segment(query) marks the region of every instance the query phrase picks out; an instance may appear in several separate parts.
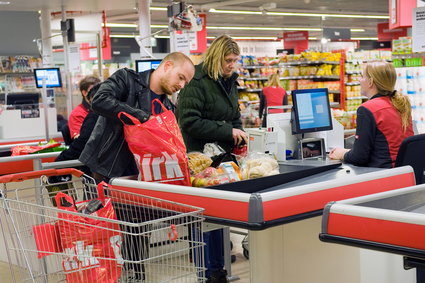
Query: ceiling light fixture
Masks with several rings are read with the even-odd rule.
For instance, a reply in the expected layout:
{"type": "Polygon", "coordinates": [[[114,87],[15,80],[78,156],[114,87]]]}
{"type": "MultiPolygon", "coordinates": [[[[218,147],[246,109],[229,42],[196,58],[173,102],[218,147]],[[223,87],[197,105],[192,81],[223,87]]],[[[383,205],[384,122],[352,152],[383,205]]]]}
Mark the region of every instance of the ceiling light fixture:
{"type": "MultiPolygon", "coordinates": [[[[274,41],[282,39],[278,37],[257,36],[259,37],[254,36],[252,37],[236,36],[232,36],[233,39],[238,40],[269,40],[274,41]]],[[[111,34],[110,37],[113,38],[134,38],[139,35],[131,34],[111,34]]],[[[369,37],[354,37],[356,38],[351,38],[351,40],[377,40],[377,38],[369,37]]],[[[157,38],[162,39],[168,39],[171,37],[168,35],[156,35],[153,37],[157,38]]],[[[308,40],[318,40],[318,38],[316,37],[309,37],[308,40]]],[[[210,39],[214,39],[217,37],[213,36],[208,36],[205,38],[210,39]]],[[[325,39],[327,43],[329,40],[325,39]]]]}
{"type": "MultiPolygon", "coordinates": [[[[361,18],[384,19],[389,19],[389,16],[385,15],[373,15],[351,14],[336,14],[314,13],[307,13],[285,12],[266,12],[267,15],[276,16],[292,16],[315,17],[326,17],[349,18],[361,18]]],[[[243,14],[260,15],[263,13],[261,12],[254,11],[236,10],[223,10],[211,9],[208,11],[212,13],[235,14],[243,14]]]]}
{"type": "Polygon", "coordinates": [[[158,11],[167,11],[167,7],[150,7],[149,9],[151,10],[158,11]]]}
{"type": "MultiPolygon", "coordinates": [[[[213,30],[252,30],[275,31],[322,31],[322,29],[320,28],[295,27],[257,27],[235,26],[208,26],[205,28],[213,30]]],[[[107,23],[105,27],[113,27],[132,28],[136,28],[139,27],[135,24],[108,23],[107,23]]],[[[160,25],[154,24],[150,26],[152,27],[150,28],[168,28],[168,25],[160,25]]],[[[358,29],[354,28],[349,30],[351,30],[351,32],[365,32],[365,29],[358,28],[358,29]]]]}
{"type": "Polygon", "coordinates": [[[0,5],[8,5],[12,2],[9,1],[0,1],[0,5]]]}

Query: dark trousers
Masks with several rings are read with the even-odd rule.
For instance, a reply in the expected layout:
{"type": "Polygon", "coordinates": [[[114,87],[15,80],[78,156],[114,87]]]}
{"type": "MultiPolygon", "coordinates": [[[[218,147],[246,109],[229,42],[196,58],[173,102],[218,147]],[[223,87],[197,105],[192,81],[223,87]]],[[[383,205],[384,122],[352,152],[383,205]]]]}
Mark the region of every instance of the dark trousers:
{"type": "Polygon", "coordinates": [[[212,273],[216,271],[223,270],[224,268],[224,264],[223,243],[224,245],[223,236],[223,229],[213,230],[214,231],[204,232],[203,235],[205,244],[204,249],[204,256],[206,271],[206,278],[210,278],[212,273]]]}

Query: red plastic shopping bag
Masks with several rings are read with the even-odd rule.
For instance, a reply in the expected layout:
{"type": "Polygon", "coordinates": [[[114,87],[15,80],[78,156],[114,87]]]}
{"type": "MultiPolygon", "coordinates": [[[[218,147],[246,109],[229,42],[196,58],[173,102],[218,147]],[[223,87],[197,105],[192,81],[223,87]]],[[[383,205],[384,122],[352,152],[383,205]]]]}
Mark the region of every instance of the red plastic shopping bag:
{"type": "Polygon", "coordinates": [[[29,146],[27,145],[19,145],[12,148],[12,152],[11,156],[14,156],[25,155],[39,152],[43,150],[50,149],[61,146],[61,143],[56,142],[50,143],[50,142],[44,145],[29,146]]]}
{"type": "Polygon", "coordinates": [[[154,118],[142,123],[136,118],[124,112],[120,112],[118,116],[124,124],[124,134],[128,145],[133,154],[140,173],[138,179],[144,181],[151,181],[190,186],[191,185],[186,148],[176,119],[174,114],[171,110],[167,110],[159,100],[156,99],[152,101],[152,110],[155,102],[160,104],[164,111],[159,114],[153,114],[154,118]]]}
{"type": "Polygon", "coordinates": [[[32,227],[34,237],[37,249],[37,256],[39,259],[49,255],[51,255],[62,251],[62,247],[60,245],[60,239],[58,227],[57,225],[49,223],[45,223],[40,225],[36,225],[32,227]]]}
{"type": "Polygon", "coordinates": [[[96,282],[101,282],[110,283],[117,282],[121,274],[123,259],[121,253],[122,234],[119,225],[113,221],[107,221],[117,219],[115,212],[113,208],[111,199],[105,198],[102,185],[98,187],[99,199],[104,206],[89,216],[96,216],[91,218],[80,212],[77,212],[76,208],[89,202],[85,201],[75,203],[72,197],[64,193],[60,192],[55,196],[57,207],[64,211],[58,213],[58,220],[57,224],[59,232],[61,245],[65,255],[62,263],[67,282],[77,283],[96,282]],[[65,206],[61,199],[65,199],[70,205],[69,207],[65,206]]]}

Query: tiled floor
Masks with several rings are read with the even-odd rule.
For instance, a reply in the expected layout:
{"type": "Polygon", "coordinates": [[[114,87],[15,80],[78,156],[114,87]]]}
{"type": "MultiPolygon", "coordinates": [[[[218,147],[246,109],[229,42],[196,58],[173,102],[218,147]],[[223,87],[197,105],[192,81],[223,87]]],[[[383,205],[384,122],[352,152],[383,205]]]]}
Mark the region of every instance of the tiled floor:
{"type": "MultiPolygon", "coordinates": [[[[243,251],[242,244],[243,236],[235,234],[231,234],[231,239],[233,246],[232,254],[236,256],[236,260],[232,265],[232,275],[240,277],[240,279],[234,282],[241,283],[250,283],[249,276],[249,262],[243,255],[243,251]]],[[[8,263],[4,262],[0,262],[0,282],[5,283],[13,282],[11,274],[8,263]]]]}

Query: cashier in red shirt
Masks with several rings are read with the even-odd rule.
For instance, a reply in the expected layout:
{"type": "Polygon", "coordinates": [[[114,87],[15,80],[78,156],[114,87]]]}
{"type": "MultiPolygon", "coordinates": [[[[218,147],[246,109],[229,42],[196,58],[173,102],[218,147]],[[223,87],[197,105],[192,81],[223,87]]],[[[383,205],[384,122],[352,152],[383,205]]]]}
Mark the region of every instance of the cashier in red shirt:
{"type": "Polygon", "coordinates": [[[360,80],[362,95],[367,96],[370,100],[362,104],[357,111],[357,126],[355,140],[352,150],[337,148],[330,151],[329,157],[333,159],[338,159],[351,164],[359,166],[386,168],[394,167],[395,161],[400,145],[405,138],[413,135],[411,111],[411,106],[408,98],[395,90],[394,91],[397,75],[392,63],[382,62],[367,63],[364,67],[362,77],[360,80]]]}
{"type": "Polygon", "coordinates": [[[68,126],[69,126],[70,134],[71,138],[73,139],[79,136],[82,123],[89,112],[90,106],[90,102],[87,95],[92,87],[100,82],[99,78],[92,76],[85,76],[79,83],[79,88],[83,98],[82,103],[75,108],[74,108],[69,117],[68,126]]]}

